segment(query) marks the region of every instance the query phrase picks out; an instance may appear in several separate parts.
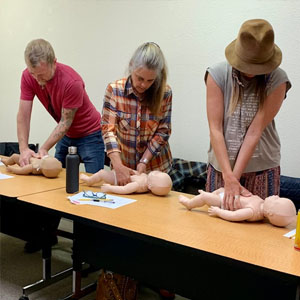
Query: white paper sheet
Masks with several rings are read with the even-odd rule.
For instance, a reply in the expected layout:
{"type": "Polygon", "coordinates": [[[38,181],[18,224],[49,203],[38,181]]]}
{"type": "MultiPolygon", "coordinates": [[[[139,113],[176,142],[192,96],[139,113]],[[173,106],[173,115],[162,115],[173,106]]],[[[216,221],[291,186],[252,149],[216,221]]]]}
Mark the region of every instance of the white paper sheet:
{"type": "Polygon", "coordinates": [[[0,173],[0,180],[3,179],[13,178],[15,176],[12,176],[0,173]]]}
{"type": "Polygon", "coordinates": [[[289,232],[283,235],[284,236],[291,239],[295,239],[296,229],[294,229],[289,232]]]}
{"type": "MultiPolygon", "coordinates": [[[[86,204],[91,205],[104,207],[114,209],[134,202],[137,200],[125,198],[113,195],[106,194],[106,199],[101,200],[97,201],[90,200],[90,199],[83,196],[83,192],[78,193],[78,194],[71,196],[68,197],[71,203],[79,205],[84,205],[86,204]]],[[[100,197],[104,193],[98,193],[100,197]]]]}

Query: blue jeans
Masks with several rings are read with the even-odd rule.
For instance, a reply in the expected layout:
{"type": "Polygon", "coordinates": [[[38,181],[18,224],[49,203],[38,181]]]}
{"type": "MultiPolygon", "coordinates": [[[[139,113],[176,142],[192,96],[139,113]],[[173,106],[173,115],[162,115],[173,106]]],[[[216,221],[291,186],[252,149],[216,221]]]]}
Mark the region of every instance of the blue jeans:
{"type": "Polygon", "coordinates": [[[85,167],[86,172],[95,173],[104,168],[104,159],[105,155],[104,152],[104,144],[102,136],[101,131],[96,132],[91,134],[87,136],[80,138],[71,138],[64,136],[56,145],[56,149],[55,156],[62,164],[65,169],[65,159],[68,152],[68,146],[77,146],[77,152],[80,157],[81,162],[83,162],[85,167]]]}
{"type": "Polygon", "coordinates": [[[300,178],[285,176],[281,175],[280,178],[280,197],[283,197],[288,198],[293,201],[295,205],[297,210],[300,209],[300,178]]]}

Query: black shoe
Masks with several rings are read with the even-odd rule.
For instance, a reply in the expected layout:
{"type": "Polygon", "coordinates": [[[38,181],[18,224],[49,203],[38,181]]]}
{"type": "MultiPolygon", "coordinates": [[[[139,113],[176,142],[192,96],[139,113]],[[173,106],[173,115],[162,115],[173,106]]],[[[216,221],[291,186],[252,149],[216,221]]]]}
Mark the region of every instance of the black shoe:
{"type": "MultiPolygon", "coordinates": [[[[29,241],[25,243],[24,250],[25,253],[30,253],[28,254],[34,253],[42,249],[42,244],[40,240],[36,240],[34,241],[29,241]]],[[[53,246],[57,244],[58,242],[57,236],[51,236],[51,246],[53,246]]]]}

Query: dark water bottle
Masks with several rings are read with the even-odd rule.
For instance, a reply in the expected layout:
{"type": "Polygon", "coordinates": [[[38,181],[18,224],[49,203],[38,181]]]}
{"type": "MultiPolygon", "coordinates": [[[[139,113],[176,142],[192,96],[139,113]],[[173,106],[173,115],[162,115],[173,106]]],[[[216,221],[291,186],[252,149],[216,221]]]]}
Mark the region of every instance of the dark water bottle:
{"type": "Polygon", "coordinates": [[[79,167],[80,161],[79,157],[77,153],[77,148],[78,147],[72,146],[68,148],[68,153],[66,157],[66,192],[69,193],[74,193],[78,192],[79,188],[79,167]]]}

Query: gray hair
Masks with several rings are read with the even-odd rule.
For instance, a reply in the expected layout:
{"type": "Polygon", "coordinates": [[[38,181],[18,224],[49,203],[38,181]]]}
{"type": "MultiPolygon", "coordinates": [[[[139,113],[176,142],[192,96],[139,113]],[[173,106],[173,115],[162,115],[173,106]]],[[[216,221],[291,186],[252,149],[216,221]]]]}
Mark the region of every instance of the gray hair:
{"type": "Polygon", "coordinates": [[[142,67],[146,67],[146,68],[151,70],[155,70],[157,74],[158,79],[156,80],[161,81],[161,76],[164,69],[166,73],[166,64],[164,56],[160,48],[156,43],[152,42],[147,42],[138,47],[134,53],[130,61],[128,70],[130,74],[135,70],[142,67]]]}
{"type": "Polygon", "coordinates": [[[163,100],[166,88],[167,76],[167,68],[165,59],[163,54],[160,48],[156,43],[152,42],[147,42],[138,47],[134,53],[130,61],[128,71],[129,69],[130,76],[134,70],[144,67],[150,70],[155,70],[157,76],[154,83],[152,85],[147,91],[143,102],[147,105],[153,114],[158,114],[163,100]]]}
{"type": "Polygon", "coordinates": [[[28,43],[24,53],[24,56],[26,64],[29,65],[34,68],[40,64],[40,62],[45,62],[52,65],[54,63],[55,59],[55,54],[53,49],[50,43],[47,41],[43,39],[35,39],[28,43]]]}

